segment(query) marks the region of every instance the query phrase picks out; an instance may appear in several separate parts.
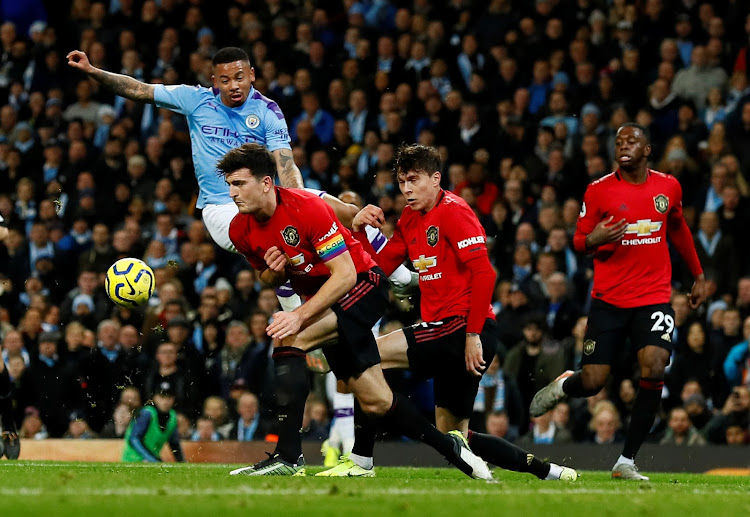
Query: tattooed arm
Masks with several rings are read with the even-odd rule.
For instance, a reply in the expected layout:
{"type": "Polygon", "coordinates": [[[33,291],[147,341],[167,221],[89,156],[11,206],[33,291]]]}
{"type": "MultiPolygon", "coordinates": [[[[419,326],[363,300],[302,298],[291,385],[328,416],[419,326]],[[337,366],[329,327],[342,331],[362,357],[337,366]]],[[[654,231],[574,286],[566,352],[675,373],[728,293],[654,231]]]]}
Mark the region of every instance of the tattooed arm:
{"type": "Polygon", "coordinates": [[[289,149],[277,149],[272,151],[276,164],[278,176],[282,186],[290,188],[304,188],[302,177],[300,171],[294,162],[292,151],[289,149]]]}
{"type": "Polygon", "coordinates": [[[67,56],[69,65],[80,70],[93,78],[117,95],[133,100],[154,103],[154,86],[146,83],[141,82],[131,77],[124,75],[112,73],[95,67],[90,63],[85,53],[77,50],[70,52],[67,56]]]}

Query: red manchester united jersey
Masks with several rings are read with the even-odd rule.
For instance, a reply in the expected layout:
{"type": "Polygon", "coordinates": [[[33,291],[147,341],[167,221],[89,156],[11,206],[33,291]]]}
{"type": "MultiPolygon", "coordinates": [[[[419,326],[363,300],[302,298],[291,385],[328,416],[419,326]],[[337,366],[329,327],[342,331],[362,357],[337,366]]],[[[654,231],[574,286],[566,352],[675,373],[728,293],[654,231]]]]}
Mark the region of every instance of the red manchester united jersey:
{"type": "Polygon", "coordinates": [[[682,203],[682,190],[678,181],[672,176],[649,169],[646,182],[635,185],[624,180],[618,170],[590,184],[585,193],[574,239],[577,250],[582,251],[584,239],[600,221],[613,215],[612,225],[623,218],[628,222],[625,235],[617,242],[598,247],[594,253],[594,280],[592,292],[593,297],[618,307],[628,308],[669,302],[671,293],[671,264],[667,242],[667,231],[683,224],[682,203]]]}
{"type": "MultiPolygon", "coordinates": [[[[466,264],[480,254],[487,255],[485,232],[474,213],[464,200],[450,192],[442,191],[436,205],[424,215],[406,206],[397,224],[393,237],[376,258],[386,271],[393,271],[407,255],[419,275],[419,283],[421,294],[421,316],[424,321],[433,322],[451,316],[467,316],[471,307],[470,290],[471,272],[466,264]]],[[[486,317],[494,319],[494,313],[488,303],[486,317]]]]}
{"type": "Polygon", "coordinates": [[[313,296],[330,276],[330,271],[324,263],[348,251],[358,273],[365,272],[376,265],[360,244],[337,219],[332,209],[316,195],[302,190],[276,187],[277,207],[270,220],[260,222],[250,214],[237,214],[230,224],[229,235],[232,242],[256,270],[263,271],[267,268],[264,258],[265,252],[274,245],[287,255],[286,273],[295,292],[305,296],[313,296]]]}

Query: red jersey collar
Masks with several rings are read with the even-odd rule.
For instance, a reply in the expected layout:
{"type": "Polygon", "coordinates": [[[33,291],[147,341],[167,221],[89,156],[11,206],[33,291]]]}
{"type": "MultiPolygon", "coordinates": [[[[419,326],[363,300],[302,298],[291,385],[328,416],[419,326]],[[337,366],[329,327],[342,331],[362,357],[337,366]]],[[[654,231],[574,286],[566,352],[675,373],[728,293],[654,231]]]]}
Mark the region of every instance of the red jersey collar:
{"type": "MultiPolygon", "coordinates": [[[[618,166],[618,169],[614,172],[615,176],[618,181],[624,181],[620,173],[620,169],[618,166]]],[[[646,169],[647,174],[646,179],[647,182],[653,172],[653,170],[649,168],[646,168],[646,169]]]]}

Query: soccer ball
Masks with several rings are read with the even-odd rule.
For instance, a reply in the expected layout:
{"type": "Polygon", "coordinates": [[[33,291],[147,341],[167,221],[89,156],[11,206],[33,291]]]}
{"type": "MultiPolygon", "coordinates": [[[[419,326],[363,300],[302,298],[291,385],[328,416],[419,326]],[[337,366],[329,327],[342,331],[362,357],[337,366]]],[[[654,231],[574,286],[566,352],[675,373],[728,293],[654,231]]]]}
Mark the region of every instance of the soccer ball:
{"type": "Polygon", "coordinates": [[[144,304],[152,296],[154,289],[154,274],[152,269],[143,261],[133,258],[123,258],[114,263],[107,272],[105,283],[106,291],[111,300],[117,304],[127,308],[133,308],[144,304]]]}

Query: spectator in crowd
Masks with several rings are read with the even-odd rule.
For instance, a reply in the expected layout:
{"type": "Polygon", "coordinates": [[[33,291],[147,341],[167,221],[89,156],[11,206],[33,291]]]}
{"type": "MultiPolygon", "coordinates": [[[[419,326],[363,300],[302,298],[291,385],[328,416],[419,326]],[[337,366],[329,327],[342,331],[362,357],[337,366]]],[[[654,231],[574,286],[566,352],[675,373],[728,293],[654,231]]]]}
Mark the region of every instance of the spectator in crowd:
{"type": "MultiPolygon", "coordinates": [[[[533,314],[526,318],[522,326],[523,339],[510,350],[506,357],[503,368],[506,375],[513,378],[518,385],[523,403],[525,408],[527,408],[536,392],[564,371],[564,355],[560,344],[547,338],[547,326],[543,316],[533,314]]],[[[522,430],[528,421],[524,419],[521,423],[522,430]]]]}
{"type": "Polygon", "coordinates": [[[708,423],[704,429],[704,433],[710,442],[719,444],[726,443],[726,430],[732,425],[738,424],[747,430],[750,418],[750,389],[745,386],[734,387],[724,405],[721,409],[708,423]]]}
{"type": "Polygon", "coordinates": [[[211,396],[206,398],[203,404],[203,410],[202,417],[208,418],[213,422],[215,431],[218,432],[222,439],[227,438],[232,427],[232,423],[229,419],[229,412],[226,401],[223,398],[215,396],[211,396]]]}
{"type": "Polygon", "coordinates": [[[675,407],[669,412],[668,423],[668,428],[664,436],[659,442],[661,444],[687,446],[702,446],[706,444],[706,440],[691,423],[688,413],[683,407],[675,407]]]}
{"type": "Polygon", "coordinates": [[[492,412],[487,415],[485,423],[485,429],[487,434],[500,438],[502,438],[512,443],[516,441],[518,437],[518,432],[513,433],[510,427],[507,413],[503,411],[496,412],[492,412]]]}
{"type": "Polygon", "coordinates": [[[568,280],[565,274],[559,271],[551,274],[546,281],[546,290],[548,294],[548,302],[546,305],[546,321],[548,326],[551,330],[551,337],[556,340],[561,340],[570,335],[576,321],[580,315],[580,310],[568,294],[568,280]]]}
{"type": "Polygon", "coordinates": [[[145,377],[143,389],[146,397],[150,397],[163,382],[169,383],[175,390],[175,395],[174,407],[188,414],[197,414],[195,389],[193,380],[185,370],[178,362],[178,350],[176,345],[170,342],[164,342],[159,345],[156,351],[156,359],[151,371],[145,377]]]}
{"type": "Polygon", "coordinates": [[[262,419],[259,410],[259,404],[258,397],[249,392],[243,392],[238,399],[236,408],[238,416],[236,422],[234,422],[228,434],[227,438],[231,440],[244,441],[263,440],[268,432],[268,423],[262,419]]]}
{"type": "Polygon", "coordinates": [[[721,320],[721,327],[717,331],[712,333],[710,340],[712,352],[712,359],[711,364],[714,374],[712,385],[712,394],[716,404],[722,404],[730,392],[729,383],[725,376],[723,367],[725,359],[733,347],[745,339],[743,335],[742,321],[740,312],[737,307],[728,307],[723,313],[721,320]]]}
{"type": "Polygon", "coordinates": [[[624,440],[624,436],[621,430],[622,426],[619,413],[614,405],[610,401],[604,400],[597,403],[593,408],[591,421],[589,427],[591,433],[588,441],[598,445],[620,443],[624,440]]]}
{"type": "Polygon", "coordinates": [[[750,382],[750,346],[747,344],[750,343],[750,316],[744,319],[742,330],[744,341],[732,347],[727,355],[723,366],[724,370],[724,374],[731,388],[750,382]]]}
{"type": "Polygon", "coordinates": [[[708,408],[706,398],[701,394],[695,394],[688,397],[684,400],[684,406],[687,412],[691,422],[691,424],[705,436],[704,430],[707,424],[713,416],[711,412],[708,408]]]}
{"type": "Polygon", "coordinates": [[[38,410],[32,406],[28,406],[25,411],[25,415],[19,431],[19,437],[25,439],[40,440],[48,438],[49,436],[48,432],[41,418],[38,410]]]}
{"type": "Polygon", "coordinates": [[[726,71],[720,67],[709,63],[705,46],[697,45],[692,49],[690,61],[690,65],[676,74],[672,88],[676,95],[692,101],[698,109],[704,109],[708,92],[713,88],[723,90],[728,81],[728,76],[726,71]]]}
{"type": "Polygon", "coordinates": [[[571,437],[569,431],[557,425],[553,420],[553,415],[551,411],[543,415],[532,419],[533,424],[531,430],[518,440],[518,445],[524,447],[530,447],[535,444],[557,444],[571,442],[571,437]]]}
{"type": "Polygon", "coordinates": [[[22,381],[19,396],[21,404],[26,407],[32,406],[37,409],[37,413],[52,437],[61,437],[68,427],[68,409],[70,402],[78,398],[73,394],[77,391],[76,379],[68,377],[59,358],[57,351],[61,338],[60,334],[56,332],[46,332],[41,334],[39,339],[38,354],[34,358],[31,365],[22,377],[22,381]]]}
{"type": "Polygon", "coordinates": [[[190,438],[191,441],[206,442],[216,442],[222,440],[222,436],[216,429],[216,424],[212,419],[205,416],[200,416],[196,422],[196,428],[190,438]]]}
{"type": "Polygon", "coordinates": [[[126,405],[132,414],[133,414],[142,407],[142,398],[139,389],[134,386],[128,386],[121,390],[118,404],[126,405]]]}
{"type": "Polygon", "coordinates": [[[310,396],[305,406],[305,411],[303,416],[302,429],[302,440],[322,442],[327,439],[329,435],[329,429],[330,423],[328,420],[328,411],[324,403],[314,396],[310,396]]]}
{"type": "Polygon", "coordinates": [[[687,329],[686,348],[675,354],[674,361],[666,378],[669,391],[675,397],[679,394],[687,380],[696,380],[706,392],[713,384],[713,378],[711,366],[711,358],[707,342],[706,331],[702,323],[694,320],[687,329]]]}
{"type": "Polygon", "coordinates": [[[68,429],[62,438],[71,439],[91,439],[96,438],[99,436],[91,430],[83,412],[77,411],[72,411],[69,417],[70,423],[69,421],[68,429]]]}
{"type": "Polygon", "coordinates": [[[501,366],[500,355],[496,355],[480,381],[478,391],[474,403],[474,414],[470,422],[471,428],[481,432],[481,424],[485,424],[490,414],[503,412],[508,428],[505,432],[515,439],[507,441],[513,442],[519,435],[519,426],[526,411],[522,401],[518,387],[514,378],[506,375],[501,366]]]}
{"type": "Polygon", "coordinates": [[[560,402],[552,411],[552,422],[557,426],[563,429],[569,430],[571,422],[570,419],[571,413],[569,404],[566,402],[560,402]]]}
{"type": "Polygon", "coordinates": [[[81,375],[83,383],[89,423],[94,431],[98,432],[109,419],[120,396],[119,391],[125,386],[129,385],[130,374],[125,355],[119,342],[120,325],[112,320],[104,320],[97,327],[97,345],[81,363],[81,375]]]}
{"type": "Polygon", "coordinates": [[[100,438],[117,439],[122,439],[124,436],[128,428],[133,417],[133,413],[129,407],[121,403],[116,406],[111,419],[104,425],[99,435],[100,438]]]}
{"type": "Polygon", "coordinates": [[[720,228],[720,221],[719,216],[716,212],[706,211],[699,216],[699,229],[694,238],[696,245],[696,251],[707,275],[715,279],[719,292],[728,292],[737,282],[740,269],[737,261],[738,255],[732,237],[723,233],[720,228]]]}

